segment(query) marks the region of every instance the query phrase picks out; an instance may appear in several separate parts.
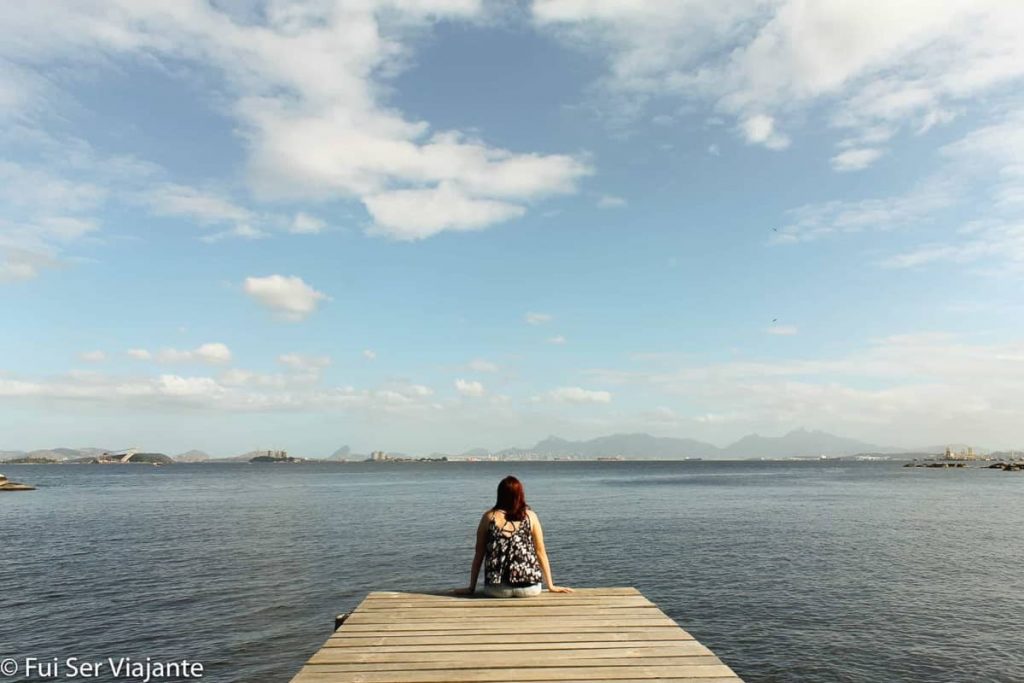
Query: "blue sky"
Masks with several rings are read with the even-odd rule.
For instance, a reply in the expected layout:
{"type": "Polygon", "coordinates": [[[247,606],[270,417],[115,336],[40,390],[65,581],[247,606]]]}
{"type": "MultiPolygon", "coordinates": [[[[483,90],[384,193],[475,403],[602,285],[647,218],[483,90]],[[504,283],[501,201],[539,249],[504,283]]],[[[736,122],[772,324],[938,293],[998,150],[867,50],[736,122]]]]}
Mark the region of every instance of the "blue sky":
{"type": "Polygon", "coordinates": [[[529,444],[551,433],[581,439],[624,430],[697,437],[722,445],[747,433],[777,434],[805,425],[892,446],[968,442],[989,447],[1020,446],[1024,390],[1021,279],[1024,269],[1024,58],[1024,8],[1004,1],[805,4],[796,0],[696,1],[535,0],[513,4],[471,0],[49,2],[0,7],[0,417],[1,449],[95,444],[230,454],[262,446],[319,457],[344,444],[422,453],[529,444]]]}

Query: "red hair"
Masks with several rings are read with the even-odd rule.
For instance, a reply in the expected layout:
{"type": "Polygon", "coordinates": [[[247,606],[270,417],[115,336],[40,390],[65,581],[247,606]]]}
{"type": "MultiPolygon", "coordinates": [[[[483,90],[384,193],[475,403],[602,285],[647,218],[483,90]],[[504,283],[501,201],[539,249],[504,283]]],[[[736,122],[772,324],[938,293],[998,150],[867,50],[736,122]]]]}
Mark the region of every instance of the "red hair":
{"type": "Polygon", "coordinates": [[[508,521],[522,521],[526,516],[526,512],[528,508],[522,483],[516,477],[509,475],[500,482],[497,488],[497,499],[493,510],[503,510],[508,521]]]}

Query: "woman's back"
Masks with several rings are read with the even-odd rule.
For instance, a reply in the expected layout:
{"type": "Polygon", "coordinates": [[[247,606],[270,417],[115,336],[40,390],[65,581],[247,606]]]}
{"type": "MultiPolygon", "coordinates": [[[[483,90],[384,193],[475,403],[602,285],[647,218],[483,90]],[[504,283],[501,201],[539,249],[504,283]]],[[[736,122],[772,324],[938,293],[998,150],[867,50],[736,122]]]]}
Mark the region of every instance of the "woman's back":
{"type": "Polygon", "coordinates": [[[531,516],[529,510],[521,521],[509,520],[505,511],[496,509],[491,511],[491,515],[485,554],[485,584],[492,585],[524,586],[541,583],[543,577],[539,560],[533,539],[531,516]]]}

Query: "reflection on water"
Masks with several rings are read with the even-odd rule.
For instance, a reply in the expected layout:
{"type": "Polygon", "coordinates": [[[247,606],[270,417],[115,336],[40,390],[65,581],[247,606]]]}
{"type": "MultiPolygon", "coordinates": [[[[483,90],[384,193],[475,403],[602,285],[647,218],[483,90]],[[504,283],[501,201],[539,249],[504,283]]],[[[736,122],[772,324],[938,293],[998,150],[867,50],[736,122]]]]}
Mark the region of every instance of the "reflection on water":
{"type": "Polygon", "coordinates": [[[210,681],[285,682],[329,634],[334,614],[352,608],[369,589],[433,590],[466,584],[475,524],[505,473],[520,475],[544,524],[557,582],[579,586],[635,585],[750,681],[1014,681],[1024,669],[1024,651],[1018,642],[1024,598],[1016,586],[1024,551],[1020,534],[1022,477],[989,470],[930,471],[882,463],[546,463],[125,466],[3,466],[8,477],[41,485],[38,492],[0,496],[0,656],[108,657],[202,660],[210,681]]]}

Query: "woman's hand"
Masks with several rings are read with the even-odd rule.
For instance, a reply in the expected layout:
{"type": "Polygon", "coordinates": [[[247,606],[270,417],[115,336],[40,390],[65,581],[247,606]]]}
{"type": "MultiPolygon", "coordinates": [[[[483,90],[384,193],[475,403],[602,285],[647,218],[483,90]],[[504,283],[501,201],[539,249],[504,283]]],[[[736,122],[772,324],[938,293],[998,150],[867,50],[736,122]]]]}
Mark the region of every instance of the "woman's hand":
{"type": "Polygon", "coordinates": [[[466,588],[461,588],[453,589],[450,593],[456,596],[466,596],[473,595],[476,588],[468,587],[466,588]]]}
{"type": "Polygon", "coordinates": [[[548,591],[551,593],[573,593],[574,589],[564,586],[553,585],[548,587],[548,591]]]}

